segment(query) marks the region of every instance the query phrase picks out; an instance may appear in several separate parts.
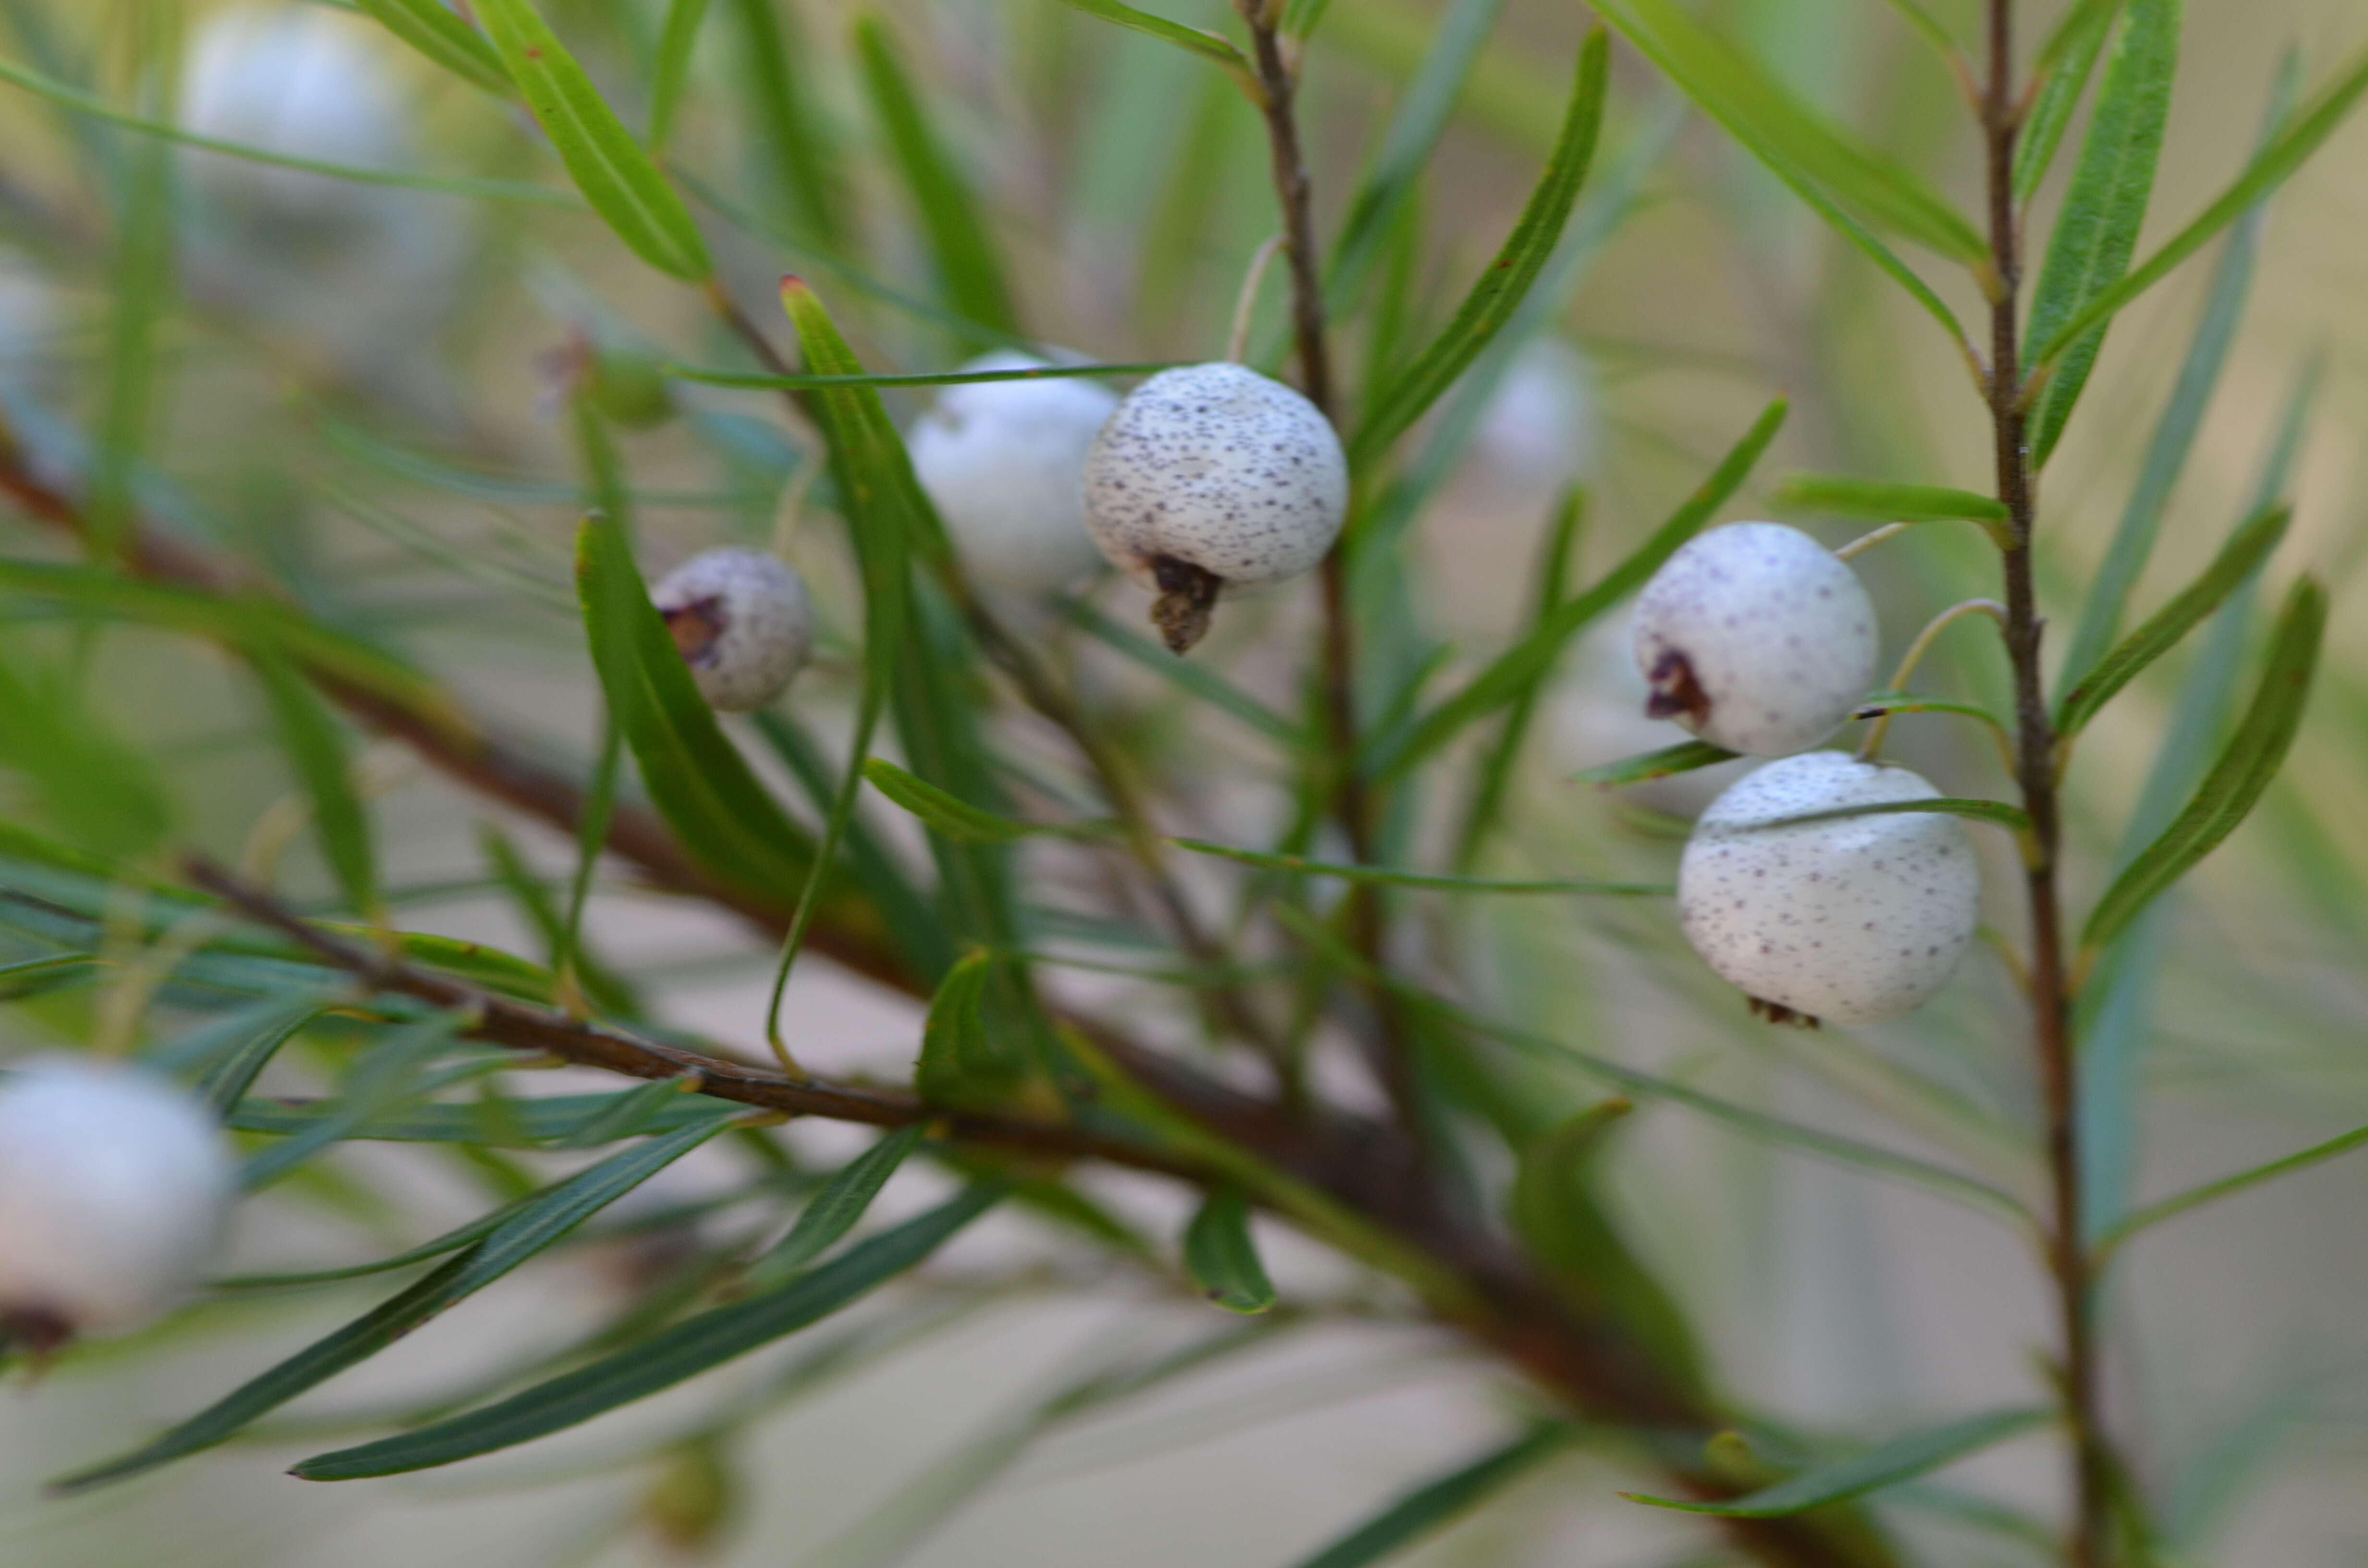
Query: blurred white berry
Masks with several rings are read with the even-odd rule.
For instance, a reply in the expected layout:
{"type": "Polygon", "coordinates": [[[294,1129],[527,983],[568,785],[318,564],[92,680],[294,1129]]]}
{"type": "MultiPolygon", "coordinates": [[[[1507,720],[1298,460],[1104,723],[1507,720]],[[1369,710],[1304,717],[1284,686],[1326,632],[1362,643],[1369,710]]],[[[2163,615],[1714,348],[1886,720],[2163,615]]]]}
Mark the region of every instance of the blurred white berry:
{"type": "Polygon", "coordinates": [[[1903,1016],[1930,999],[1947,983],[1976,928],[1979,877],[1972,847],[1956,818],[1935,812],[1878,814],[1771,827],[1758,824],[1849,806],[1936,798],[1934,786],[1909,769],[1859,761],[1838,752],[1816,751],[1763,765],[1723,794],[1699,820],[1681,859],[1678,903],[1686,937],[1710,966],[1771,1017],[1873,1024],[1903,1016]]]}
{"type": "Polygon", "coordinates": [[[1646,710],[1652,717],[1674,719],[1704,740],[1738,753],[1783,756],[1819,744],[1843,723],[1872,687],[1878,649],[1875,609],[1854,573],[1829,551],[1798,529],[1772,523],[1746,521],[1709,530],[1678,551],[1642,590],[1632,626],[1635,662],[1653,690],[1646,710]]]}
{"type": "MultiPolygon", "coordinates": [[[[220,13],[205,24],[190,51],[182,88],[183,123],[193,131],[283,154],[371,167],[393,167],[408,152],[406,120],[378,32],[363,21],[314,5],[247,5],[220,13]]],[[[203,192],[266,222],[339,223],[379,208],[388,193],[321,176],[202,153],[189,160],[194,179],[203,192]]]]}
{"type": "Polygon", "coordinates": [[[1592,470],[1600,440],[1600,399],[1591,365],[1576,348],[1555,337],[1539,337],[1521,347],[1484,407],[1474,436],[1474,454],[1491,483],[1510,489],[1550,492],[1587,476],[1592,470]]]}
{"type": "Polygon", "coordinates": [[[1104,556],[1163,596],[1153,614],[1172,650],[1183,653],[1203,635],[1218,593],[1225,585],[1258,583],[1297,575],[1323,561],[1345,518],[1349,486],[1346,459],[1330,423],[1310,401],[1292,389],[1233,362],[1216,362],[1160,372],[1131,392],[1103,426],[1086,461],[1087,518],[1104,556]]]}
{"type": "Polygon", "coordinates": [[[215,1250],[234,1189],[235,1166],[213,1117],[203,1104],[177,1086],[133,1067],[67,1056],[42,1056],[21,1063],[0,1085],[0,1330],[40,1351],[78,1335],[135,1328],[170,1307],[196,1283],[215,1250]]]}
{"type": "MultiPolygon", "coordinates": [[[[945,524],[973,582],[1014,596],[1035,598],[1063,587],[1090,571],[1101,559],[1086,525],[1084,466],[1097,434],[1120,403],[1116,395],[1089,379],[1072,378],[957,384],[943,387],[934,407],[916,422],[906,440],[916,475],[945,524]]],[[[1029,369],[1047,362],[1006,349],[979,357],[960,368],[972,372],[1029,369]]]]}
{"type": "Polygon", "coordinates": [[[811,649],[813,619],[808,593],[801,574],[766,551],[728,546],[703,551],[679,565],[658,583],[651,593],[707,702],[718,710],[745,713],[773,700],[802,668],[811,649]]]}

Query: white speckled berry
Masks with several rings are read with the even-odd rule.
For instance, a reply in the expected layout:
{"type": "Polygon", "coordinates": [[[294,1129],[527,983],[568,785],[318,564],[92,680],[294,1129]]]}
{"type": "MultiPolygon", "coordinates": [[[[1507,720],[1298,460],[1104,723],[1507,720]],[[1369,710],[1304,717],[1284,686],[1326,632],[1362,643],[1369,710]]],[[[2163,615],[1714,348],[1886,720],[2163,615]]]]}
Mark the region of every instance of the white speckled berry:
{"type": "MultiPolygon", "coordinates": [[[[951,536],[973,580],[1008,594],[1034,597],[1055,591],[1087,574],[1101,558],[1086,525],[1084,465],[1098,433],[1120,403],[1115,393],[1089,380],[1073,378],[957,384],[943,388],[934,408],[916,422],[906,440],[916,472],[951,536]]],[[[1045,361],[1013,351],[996,351],[962,366],[966,372],[1041,367],[1045,361]]]]}
{"type": "Polygon", "coordinates": [[[1913,771],[1822,750],[1768,763],[1726,790],[1700,818],[1681,858],[1679,909],[1686,937],[1712,968],[1770,1014],[1867,1025],[1899,1017],[1929,1001],[1944,985],[1973,937],[1977,919],[1979,876],[1972,848],[1957,818],[1936,812],[1881,814],[1771,827],[1758,824],[1854,805],[1936,798],[1938,790],[1913,771]]]}
{"type": "Polygon", "coordinates": [[[707,702],[720,711],[745,712],[765,706],[784,688],[803,666],[811,649],[813,619],[808,593],[801,574],[768,553],[746,548],[728,547],[706,551],[679,565],[658,583],[651,593],[707,702]]]}
{"type": "Polygon", "coordinates": [[[1819,744],[1843,723],[1872,687],[1878,648],[1874,607],[1853,572],[1825,547],[1797,529],[1770,522],[1743,522],[1714,528],[1688,542],[1654,576],[1640,595],[1633,623],[1634,658],[1654,691],[1646,711],[1656,718],[1671,718],[1708,742],[1742,754],[1782,757],[1819,744]]]}
{"type": "Polygon", "coordinates": [[[1167,596],[1155,615],[1178,653],[1198,638],[1219,586],[1284,579],[1315,567],[1331,549],[1344,520],[1349,487],[1346,458],[1330,423],[1309,400],[1290,388],[1233,362],[1216,362],[1160,372],[1128,395],[1100,431],[1087,460],[1087,517],[1095,540],[1110,562],[1167,596]]]}
{"type": "Polygon", "coordinates": [[[23,1062],[0,1086],[0,1327],[38,1349],[51,1348],[74,1335],[138,1327],[173,1305],[195,1284],[213,1254],[234,1191],[235,1166],[213,1116],[199,1099],[162,1078],[132,1067],[61,1054],[23,1062]]]}
{"type": "MultiPolygon", "coordinates": [[[[193,131],[284,154],[352,165],[385,166],[404,161],[409,140],[403,97],[379,34],[365,20],[311,6],[246,5],[215,14],[200,30],[190,51],[182,87],[183,120],[193,131]]],[[[190,160],[192,181],[209,195],[274,220],[345,222],[382,203],[384,193],[302,172],[221,158],[190,160]]]]}

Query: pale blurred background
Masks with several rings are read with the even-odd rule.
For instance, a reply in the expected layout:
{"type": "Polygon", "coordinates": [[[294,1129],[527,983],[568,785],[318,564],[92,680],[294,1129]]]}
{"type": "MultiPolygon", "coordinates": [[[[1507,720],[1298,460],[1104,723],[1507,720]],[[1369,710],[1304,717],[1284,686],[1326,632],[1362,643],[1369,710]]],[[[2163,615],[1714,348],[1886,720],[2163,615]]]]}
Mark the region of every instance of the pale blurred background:
{"type": "MultiPolygon", "coordinates": [[[[186,153],[190,213],[154,460],[217,520],[381,622],[522,732],[585,747],[596,714],[569,611],[483,608],[322,497],[352,475],[311,420],[328,396],[490,473],[545,476],[547,493],[403,494],[415,521],[564,593],[572,506],[564,431],[540,399],[536,358],[588,318],[691,358],[720,352],[690,301],[577,219],[480,215],[465,202],[244,168],[186,153]],[[290,223],[317,225],[315,246],[266,242],[290,223]]],[[[737,1564],[1190,1568],[1290,1562],[1504,1428],[1500,1374],[1437,1336],[1385,1324],[1304,1334],[1018,1449],[1017,1416],[1097,1356],[1207,1331],[1212,1316],[1133,1279],[1074,1270],[754,1421],[730,1454],[739,1512],[712,1560],[737,1564]],[[970,1496],[980,1453],[1012,1466],[970,1496]]],[[[1796,415],[1737,517],[1782,472],[1814,468],[1985,488],[1987,429],[1948,345],[1698,116],[1672,122],[1665,84],[1619,49],[1611,154],[1678,126],[1630,218],[1580,265],[1549,344],[1518,366],[1466,471],[1418,528],[1436,628],[1470,651],[1497,647],[1527,601],[1533,541],[1563,482],[1591,484],[1587,572],[1620,559],[1780,389],[1796,415]]],[[[2158,603],[2244,515],[2281,410],[2309,366],[2321,376],[2291,483],[2298,522],[2272,575],[2311,564],[2337,580],[2333,642],[2314,714],[2271,801],[2172,903],[2159,990],[2138,1038],[2145,1091],[2135,1190],[2159,1194],[2367,1122],[2368,639],[2354,630],[2368,491],[2368,118],[2359,118],[2274,201],[2240,335],[2136,605],[2158,603]]],[[[0,1561],[12,1568],[361,1568],[422,1562],[588,1568],[677,1561],[643,1506],[674,1432],[799,1358],[798,1341],[557,1440],[416,1480],[310,1486],[278,1473],[341,1415],[397,1405],[599,1320],[632,1257],[539,1265],[285,1414],[278,1433],[69,1504],[38,1499],[42,1477],[137,1439],[369,1303],[380,1284],[204,1308],[150,1338],[0,1394],[0,1561]]],[[[1680,1287],[1729,1386],[1788,1417],[1872,1431],[2029,1396],[2049,1329],[2033,1259],[1987,1221],[1656,1111],[1639,1117],[1619,1177],[1630,1233],[1680,1287]]],[[[1032,322],[1044,337],[1109,361],[1216,350],[1241,264],[1272,226],[1251,117],[1189,58],[1039,0],[893,0],[889,14],[996,202],[1032,322]],[[1197,138],[1230,139],[1227,187],[1180,194],[1166,176],[1197,138]]],[[[2123,1429],[2192,1563],[2312,1568],[2368,1559],[2368,1251],[2355,1243],[2368,1161],[2355,1158],[2234,1201],[2139,1243],[2113,1292],[2123,1429]]],[[[1982,952],[1930,1012],[1849,1043],[1762,1031],[1678,944],[1665,909],[1524,905],[1490,912],[1505,1006],[1703,1085],[1871,1137],[1861,1104],[1833,1086],[1908,1060],[2019,1123],[2029,1111],[2011,988],[1982,952]]],[[[108,298],[55,117],[0,85],[0,380],[83,413],[108,298]]],[[[1974,205],[1972,149],[1946,81],[1876,0],[1735,0],[1715,13],[1794,85],[1974,205]]],[[[2168,235],[2241,165],[2289,51],[2310,85],[2368,41],[2358,0],[2197,0],[2148,236],[2168,235]]],[[[2123,315],[2044,494],[2051,614],[2066,636],[2186,347],[2214,251],[2123,315]]],[[[1452,298],[1518,211],[1586,17],[1582,7],[1515,0],[1429,188],[1440,297],[1452,298]]],[[[175,748],[198,835],[234,846],[284,787],[225,671],[178,644],[125,632],[107,644],[120,726],[175,748]]],[[[1583,1453],[1555,1462],[1408,1562],[1634,1568],[1716,1560],[1705,1532],[1612,1497],[1642,1476],[1583,1453]]],[[[1577,653],[1534,759],[1529,854],[1560,865],[1665,875],[1676,844],[1562,778],[1662,740],[1626,718],[1632,683],[1613,631],[1577,653]]],[[[336,32],[368,82],[349,142],[300,149],[350,163],[533,175],[472,102],[334,5],[246,7],[233,28],[291,14],[336,32]]],[[[639,483],[706,497],[647,514],[656,563],[773,525],[762,400],[687,390],[718,421],[703,447],[679,423],[629,443],[639,483]],[[747,444],[743,490],[719,489],[715,430],[747,444]]],[[[755,1041],[767,955],[735,926],[622,896],[598,906],[595,934],[680,1025],[755,1041]]],[[[1308,64],[1322,217],[1330,223],[1431,8],[1338,0],[1308,64]]],[[[2094,895],[2193,654],[2135,687],[2081,746],[2073,897],[2094,895]]],[[[791,1005],[818,1065],[895,1072],[912,1056],[916,1013],[812,961],[791,1005]]],[[[473,875],[478,806],[389,753],[385,838],[405,883],[473,875]]],[[[1867,559],[1895,648],[1932,609],[1987,587],[1978,535],[1941,526],[1867,559]]],[[[276,1197],[244,1217],[241,1267],[367,1255],[342,1223],[276,1197]]],[[[215,135],[268,142],[274,116],[323,112],[269,63],[180,108],[215,135]]],[[[350,1165],[384,1183],[390,1244],[465,1218],[465,1188],[399,1151],[350,1165]]],[[[0,36],[105,50],[144,3],[8,0],[0,36]]],[[[812,700],[836,714],[854,617],[828,528],[814,526],[791,550],[825,592],[825,656],[812,700]]],[[[1996,760],[1933,718],[1906,719],[1893,748],[1958,795],[1999,791],[1996,760]]],[[[859,126],[838,0],[794,0],[835,125],[859,126]]],[[[2046,1506],[2056,1469],[2039,1437],[1987,1456],[1960,1478],[2046,1506]]],[[[546,9],[586,54],[655,26],[655,6],[581,0],[546,9]]],[[[522,942],[499,903],[478,895],[407,906],[415,926],[522,942]]],[[[883,197],[859,211],[883,274],[919,277],[907,211],[883,197]]],[[[949,1274],[1046,1250],[1042,1233],[997,1220],[947,1255],[949,1274]]],[[[1340,1266],[1269,1228],[1283,1294],[1350,1289],[1340,1266]]],[[[694,101],[682,142],[692,164],[734,171],[753,156],[694,101]]],[[[889,317],[866,347],[911,368],[953,363],[953,347],[889,317]]],[[[1924,677],[1996,693],[1998,662],[1972,632],[1924,677]]],[[[1931,1562],[2027,1562],[1988,1537],[1930,1521],[1931,1562]]],[[[726,253],[748,300],[798,257],[741,238],[726,253]]],[[[1183,1202],[1150,1183],[1110,1181],[1112,1201],[1172,1228],[1183,1202]]],[[[194,63],[222,44],[224,7],[188,6],[194,63]]],[[[1245,677],[1288,691],[1291,672],[1251,648],[1245,677]]],[[[819,1156],[856,1145],[820,1127],[791,1134],[819,1156]]],[[[701,55],[703,80],[732,79],[725,35],[701,55]]],[[[565,864],[556,838],[518,826],[539,862],[565,864]]],[[[919,1207],[929,1178],[906,1176],[889,1202],[919,1207]]],[[[300,846],[290,880],[326,887],[300,846]]],[[[1963,0],[1933,8],[1969,35],[1963,0]]]]}

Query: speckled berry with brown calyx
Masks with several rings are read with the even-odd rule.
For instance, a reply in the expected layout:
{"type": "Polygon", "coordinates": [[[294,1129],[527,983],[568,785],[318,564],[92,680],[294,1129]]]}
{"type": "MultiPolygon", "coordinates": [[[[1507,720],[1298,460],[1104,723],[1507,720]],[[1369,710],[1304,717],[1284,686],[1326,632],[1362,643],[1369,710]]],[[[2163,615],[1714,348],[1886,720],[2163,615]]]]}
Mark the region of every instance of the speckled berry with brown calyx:
{"type": "Polygon", "coordinates": [[[652,600],[662,613],[703,698],[718,711],[744,712],[761,708],[780,694],[803,665],[811,648],[813,616],[805,584],[797,572],[767,552],[727,546],[704,551],[677,566],[652,589],[652,600]]]}
{"type": "Polygon", "coordinates": [[[1123,401],[1098,435],[1086,466],[1087,524],[1106,558],[1162,596],[1152,613],[1170,649],[1181,654],[1204,636],[1216,600],[1224,586],[1289,578],[1315,567],[1331,549],[1345,517],[1349,490],[1348,465],[1336,433],[1321,411],[1297,392],[1234,362],[1216,362],[1165,371],[1147,380],[1123,401]]]}
{"type": "Polygon", "coordinates": [[[1795,817],[1855,806],[1938,798],[1935,787],[1912,771],[1821,750],[1766,764],[1726,790],[1700,818],[1681,858],[1679,909],[1686,937],[1713,971],[1751,997],[1755,1009],[1778,1021],[1873,1024],[1899,1017],[1928,1002],[1945,984],[1972,939],[1977,922],[1979,875],[1972,846],[1956,818],[1939,812],[1884,813],[1770,825],[1795,817]]]}
{"type": "Polygon", "coordinates": [[[1710,530],[1683,546],[1650,580],[1639,597],[1632,627],[1635,659],[1651,687],[1647,713],[1675,721],[1709,743],[1748,756],[1784,756],[1820,744],[1843,723],[1871,689],[1878,651],[1877,618],[1868,595],[1850,568],[1808,535],[1778,523],[1743,522],[1710,530]]]}

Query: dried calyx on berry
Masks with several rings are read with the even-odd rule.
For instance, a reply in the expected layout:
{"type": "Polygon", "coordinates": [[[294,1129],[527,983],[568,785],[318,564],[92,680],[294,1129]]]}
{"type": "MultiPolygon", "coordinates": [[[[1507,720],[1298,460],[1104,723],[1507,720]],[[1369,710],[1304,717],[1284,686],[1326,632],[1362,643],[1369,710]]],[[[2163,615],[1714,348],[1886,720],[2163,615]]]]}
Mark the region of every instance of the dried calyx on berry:
{"type": "Polygon", "coordinates": [[[179,1086],[135,1067],[54,1054],[21,1062],[0,1085],[0,1335],[40,1355],[78,1335],[137,1328],[175,1304],[197,1282],[213,1254],[235,1188],[235,1166],[211,1110],[179,1086]]]}
{"type": "Polygon", "coordinates": [[[1902,1016],[1930,999],[1949,979],[1977,927],[1979,875],[1972,847],[1956,818],[1939,812],[1891,812],[1791,823],[1787,819],[1857,806],[1938,798],[1934,786],[1910,770],[1819,750],[1764,765],[1725,791],[1699,820],[1681,857],[1678,907],[1689,942],[1718,974],[1750,996],[1755,1009],[1777,1021],[1871,1024],[1902,1016]]]}
{"type": "Polygon", "coordinates": [[[703,551],[674,569],[651,592],[706,701],[720,711],[743,712],[761,708],[778,696],[804,665],[812,645],[813,615],[804,582],[796,571],[765,551],[729,546],[703,551]]]}
{"type": "Polygon", "coordinates": [[[1633,636],[1636,662],[1651,687],[1647,714],[1674,720],[1707,742],[1735,752],[1765,756],[1786,756],[1821,743],[1846,721],[1871,688],[1878,650],[1875,612],[1862,585],[1850,567],[1804,532],[1774,523],[1743,522],[1707,531],[1678,551],[1644,588],[1635,609],[1633,636]]]}
{"type": "Polygon", "coordinates": [[[1296,575],[1318,564],[1332,547],[1345,517],[1349,486],[1346,458],[1330,423],[1313,403],[1291,388],[1229,361],[1162,371],[1131,392],[1103,426],[1086,462],[1087,518],[1096,541],[1110,562],[1161,595],[1152,615],[1171,651],[1185,653],[1204,635],[1220,592],[1228,585],[1267,582],[1296,575]]]}
{"type": "MultiPolygon", "coordinates": [[[[915,472],[944,523],[973,582],[1026,598],[1044,596],[1078,580],[1101,561],[1086,524],[1084,467],[1096,437],[1120,402],[1116,395],[1097,382],[1076,376],[1034,380],[951,384],[943,389],[934,407],[916,422],[906,440],[915,472]]],[[[1042,368],[1047,361],[1003,349],[963,364],[963,372],[1042,368]]]]}

